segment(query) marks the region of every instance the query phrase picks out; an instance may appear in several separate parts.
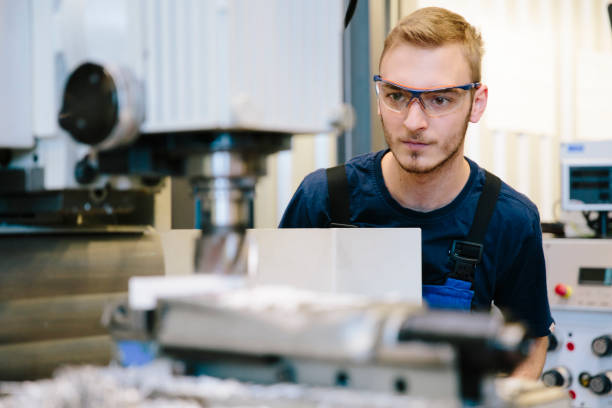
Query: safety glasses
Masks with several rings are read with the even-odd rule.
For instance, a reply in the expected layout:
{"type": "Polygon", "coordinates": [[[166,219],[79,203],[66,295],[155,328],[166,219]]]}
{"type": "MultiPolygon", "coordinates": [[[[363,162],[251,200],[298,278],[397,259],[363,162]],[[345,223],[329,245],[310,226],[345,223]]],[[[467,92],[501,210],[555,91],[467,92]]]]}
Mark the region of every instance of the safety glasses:
{"type": "Polygon", "coordinates": [[[375,75],[373,79],[375,83],[376,92],[380,102],[388,109],[394,112],[399,113],[406,111],[413,99],[417,100],[426,114],[431,117],[435,117],[449,114],[461,107],[466,99],[466,95],[472,89],[477,89],[481,84],[477,82],[454,86],[448,86],[431,89],[419,89],[409,88],[397,83],[383,79],[380,75],[375,75]]]}

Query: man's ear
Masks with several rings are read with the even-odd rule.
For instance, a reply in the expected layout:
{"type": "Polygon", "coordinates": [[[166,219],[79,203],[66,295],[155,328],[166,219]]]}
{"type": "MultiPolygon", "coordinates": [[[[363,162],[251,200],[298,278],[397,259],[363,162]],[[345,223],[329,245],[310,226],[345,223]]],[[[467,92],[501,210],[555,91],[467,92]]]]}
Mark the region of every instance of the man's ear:
{"type": "Polygon", "coordinates": [[[488,96],[488,87],[483,84],[477,89],[476,89],[472,103],[471,111],[469,121],[473,123],[477,123],[480,119],[484,113],[487,104],[488,96]]]}

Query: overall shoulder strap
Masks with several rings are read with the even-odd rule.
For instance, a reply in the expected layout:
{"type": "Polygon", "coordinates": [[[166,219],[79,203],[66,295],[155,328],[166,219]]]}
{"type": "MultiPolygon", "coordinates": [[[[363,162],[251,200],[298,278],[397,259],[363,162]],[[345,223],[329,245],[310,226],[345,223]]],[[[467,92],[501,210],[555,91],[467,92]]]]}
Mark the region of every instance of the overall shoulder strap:
{"type": "Polygon", "coordinates": [[[451,272],[451,277],[471,282],[473,282],[476,265],[481,262],[482,257],[484,240],[490,220],[493,214],[499,193],[501,189],[501,179],[485,170],[485,184],[477,205],[473,222],[470,230],[465,240],[457,240],[453,241],[450,253],[450,258],[455,262],[453,274],[451,272]]]}
{"type": "Polygon", "coordinates": [[[482,193],[479,199],[477,206],[474,220],[466,240],[473,242],[483,243],[490,220],[493,214],[499,193],[501,189],[501,181],[497,176],[485,170],[485,182],[482,193]]]}
{"type": "Polygon", "coordinates": [[[329,227],[335,228],[354,227],[350,222],[349,191],[348,181],[346,173],[345,164],[326,169],[327,180],[330,211],[330,217],[331,221],[329,227]]]}

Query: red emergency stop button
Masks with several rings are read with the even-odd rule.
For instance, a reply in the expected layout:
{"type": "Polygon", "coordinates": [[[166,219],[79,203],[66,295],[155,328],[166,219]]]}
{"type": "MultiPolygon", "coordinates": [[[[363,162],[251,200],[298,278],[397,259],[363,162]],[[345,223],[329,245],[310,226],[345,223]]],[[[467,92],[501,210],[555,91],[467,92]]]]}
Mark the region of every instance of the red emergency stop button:
{"type": "Polygon", "coordinates": [[[572,295],[572,290],[571,286],[560,283],[555,286],[554,290],[557,295],[564,298],[568,298],[572,295]]]}

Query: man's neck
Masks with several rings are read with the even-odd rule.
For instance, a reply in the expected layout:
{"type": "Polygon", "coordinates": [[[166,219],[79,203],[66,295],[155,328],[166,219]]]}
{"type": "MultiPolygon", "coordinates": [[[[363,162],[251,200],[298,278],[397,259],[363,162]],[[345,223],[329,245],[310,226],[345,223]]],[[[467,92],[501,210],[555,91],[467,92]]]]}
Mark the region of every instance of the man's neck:
{"type": "Polygon", "coordinates": [[[453,201],[461,191],[469,179],[470,171],[469,164],[462,154],[458,154],[445,163],[439,168],[429,173],[422,174],[410,173],[402,168],[390,151],[383,156],[381,163],[384,182],[392,197],[403,207],[423,212],[433,211],[446,205],[453,201]]]}

